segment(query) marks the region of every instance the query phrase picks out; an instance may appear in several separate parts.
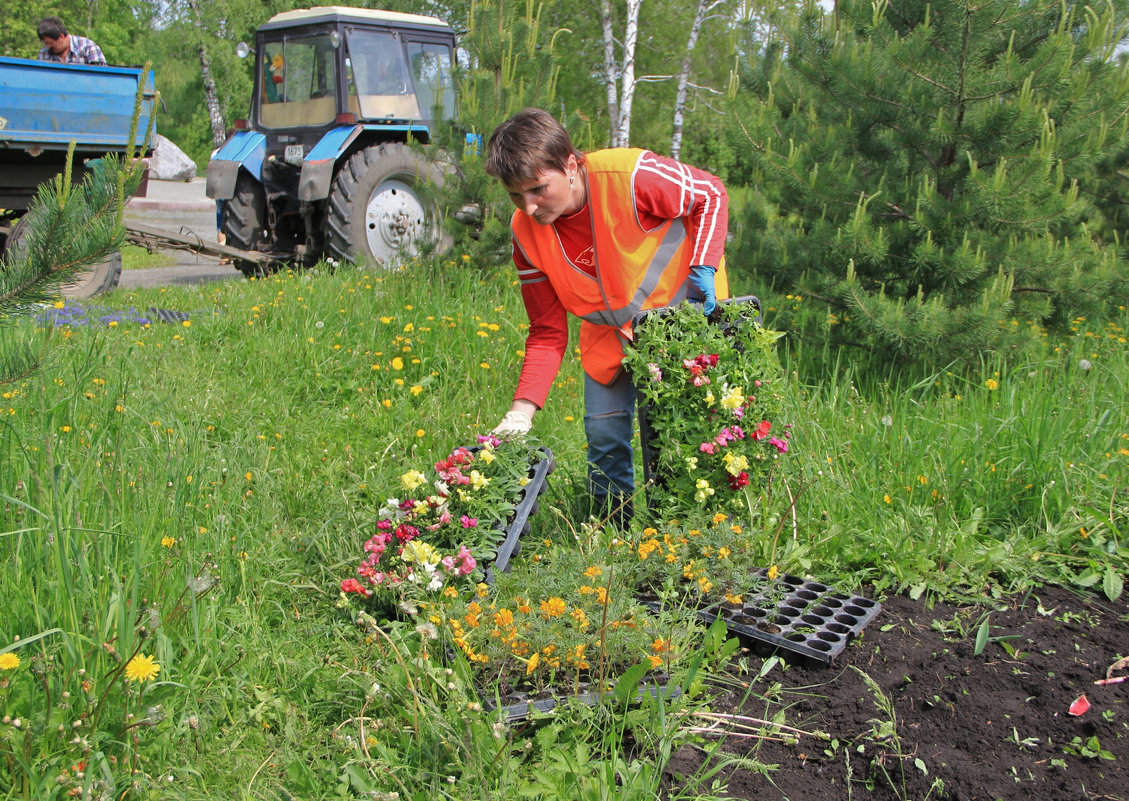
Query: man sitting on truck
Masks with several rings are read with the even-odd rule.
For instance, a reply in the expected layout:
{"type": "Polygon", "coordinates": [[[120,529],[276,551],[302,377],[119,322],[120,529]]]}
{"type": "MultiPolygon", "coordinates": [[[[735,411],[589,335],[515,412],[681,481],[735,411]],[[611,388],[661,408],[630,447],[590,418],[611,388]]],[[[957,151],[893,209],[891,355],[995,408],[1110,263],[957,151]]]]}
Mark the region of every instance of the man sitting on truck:
{"type": "Polygon", "coordinates": [[[96,43],[89,39],[81,36],[68,34],[65,24],[57,17],[51,16],[40,21],[37,28],[37,34],[43,46],[38,55],[38,60],[75,64],[85,64],[106,66],[107,62],[102,51],[96,43]]]}

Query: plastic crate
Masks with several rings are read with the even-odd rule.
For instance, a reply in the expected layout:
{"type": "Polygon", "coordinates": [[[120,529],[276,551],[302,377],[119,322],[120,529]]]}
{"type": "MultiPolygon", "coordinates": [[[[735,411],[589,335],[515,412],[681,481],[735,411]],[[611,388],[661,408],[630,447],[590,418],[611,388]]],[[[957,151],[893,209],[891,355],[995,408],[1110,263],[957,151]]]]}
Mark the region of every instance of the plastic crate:
{"type": "MultiPolygon", "coordinates": [[[[639,403],[636,408],[640,434],[640,441],[645,487],[664,486],[662,474],[658,470],[659,453],[654,445],[655,433],[650,424],[650,404],[639,403]]],[[[750,314],[742,316],[735,324],[724,323],[719,312],[715,310],[708,319],[714,324],[725,325],[727,330],[736,324],[747,323],[755,324],[761,321],[761,302],[756,296],[747,295],[718,301],[719,307],[734,304],[741,304],[750,306],[750,314]]],[[[639,312],[632,319],[632,329],[637,334],[644,330],[649,320],[662,317],[671,312],[673,307],[665,306],[639,312]]]]}
{"type": "Polygon", "coordinates": [[[530,519],[539,509],[539,498],[548,488],[547,477],[555,468],[555,460],[550,449],[541,447],[542,458],[532,464],[529,473],[530,482],[522,488],[523,492],[512,516],[507,524],[505,538],[498,548],[495,558],[485,571],[485,583],[492,584],[496,572],[507,572],[512,558],[516,557],[521,551],[521,537],[529,532],[530,526],[530,519]]]}

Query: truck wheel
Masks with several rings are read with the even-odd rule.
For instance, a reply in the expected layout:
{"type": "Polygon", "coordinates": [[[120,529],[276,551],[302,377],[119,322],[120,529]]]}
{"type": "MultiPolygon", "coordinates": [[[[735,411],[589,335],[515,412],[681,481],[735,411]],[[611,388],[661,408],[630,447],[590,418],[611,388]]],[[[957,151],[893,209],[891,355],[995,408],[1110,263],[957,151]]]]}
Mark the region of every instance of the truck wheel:
{"type": "Polygon", "coordinates": [[[423,247],[430,246],[442,254],[451,246],[450,238],[443,235],[437,205],[430,197],[430,192],[444,185],[445,173],[440,165],[430,163],[420,154],[401,143],[388,143],[357,151],[335,175],[329,194],[327,225],[327,248],[331,257],[352,262],[392,266],[402,259],[417,256],[423,247]]]}
{"type": "MultiPolygon", "coordinates": [[[[118,286],[122,270],[122,259],[120,251],[114,251],[104,260],[77,273],[73,280],[60,286],[60,292],[64,297],[80,299],[89,298],[101,293],[110,291],[118,286]]],[[[22,242],[24,235],[24,222],[21,218],[13,227],[5,245],[5,250],[11,252],[22,242]]]]}
{"type": "MultiPolygon", "coordinates": [[[[262,185],[248,174],[242,171],[238,177],[233,197],[224,201],[222,215],[221,230],[226,235],[226,245],[239,249],[250,251],[259,251],[267,242],[266,227],[266,200],[262,185]]],[[[237,266],[247,277],[262,276],[265,272],[264,267],[259,263],[247,261],[240,261],[237,266]]]]}

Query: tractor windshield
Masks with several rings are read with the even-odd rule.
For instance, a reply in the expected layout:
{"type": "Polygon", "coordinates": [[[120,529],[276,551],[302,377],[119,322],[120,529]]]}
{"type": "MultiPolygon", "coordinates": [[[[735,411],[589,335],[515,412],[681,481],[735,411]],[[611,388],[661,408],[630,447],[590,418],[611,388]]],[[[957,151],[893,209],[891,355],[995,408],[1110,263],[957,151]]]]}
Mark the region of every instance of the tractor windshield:
{"type": "Polygon", "coordinates": [[[259,118],[263,126],[269,128],[319,127],[331,124],[336,117],[336,49],[329,32],[310,36],[288,37],[263,43],[261,47],[262,90],[260,94],[259,118]]]}
{"type": "Polygon", "coordinates": [[[454,109],[454,94],[451,73],[450,50],[449,46],[410,41],[405,43],[391,34],[374,31],[353,30],[348,33],[349,108],[362,119],[391,119],[418,120],[432,117],[432,108],[437,102],[442,106],[444,118],[451,116],[454,109]]]}

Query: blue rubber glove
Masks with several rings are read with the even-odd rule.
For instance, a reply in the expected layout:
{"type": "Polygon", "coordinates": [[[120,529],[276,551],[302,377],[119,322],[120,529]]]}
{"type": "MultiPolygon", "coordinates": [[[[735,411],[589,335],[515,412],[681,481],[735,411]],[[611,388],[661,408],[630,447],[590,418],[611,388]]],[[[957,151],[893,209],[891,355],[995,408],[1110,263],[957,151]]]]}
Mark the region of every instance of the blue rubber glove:
{"type": "Polygon", "coordinates": [[[709,265],[697,265],[691,267],[689,278],[692,288],[697,291],[703,301],[703,312],[708,316],[716,307],[715,283],[714,278],[716,268],[709,265]]]}

